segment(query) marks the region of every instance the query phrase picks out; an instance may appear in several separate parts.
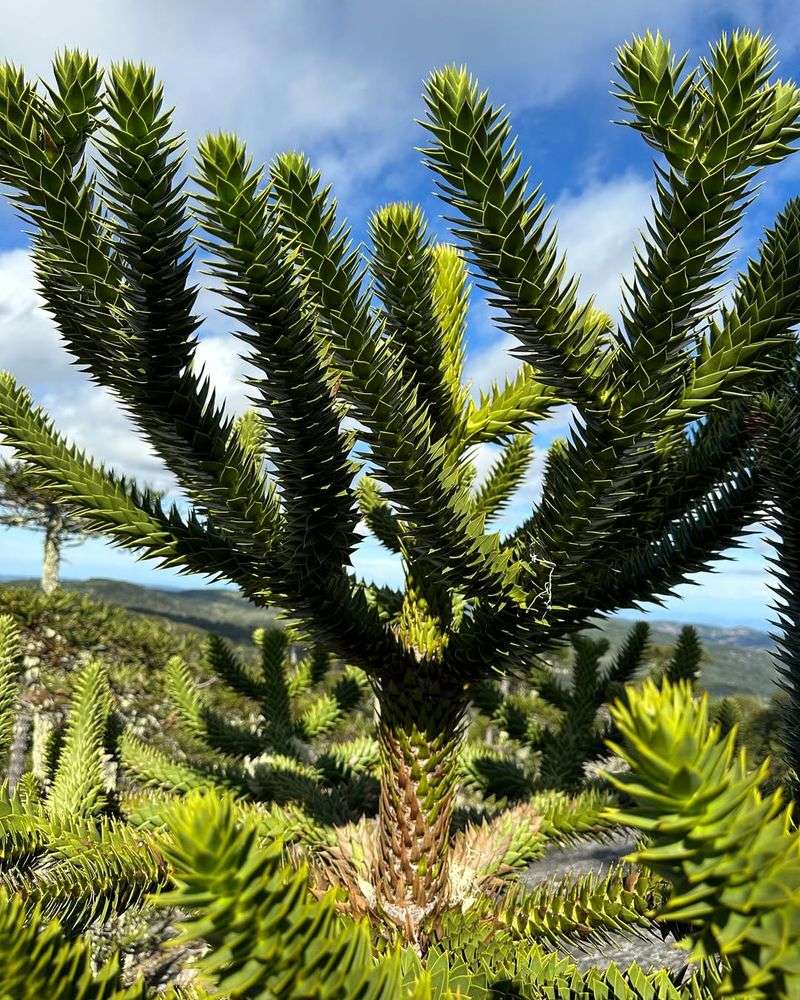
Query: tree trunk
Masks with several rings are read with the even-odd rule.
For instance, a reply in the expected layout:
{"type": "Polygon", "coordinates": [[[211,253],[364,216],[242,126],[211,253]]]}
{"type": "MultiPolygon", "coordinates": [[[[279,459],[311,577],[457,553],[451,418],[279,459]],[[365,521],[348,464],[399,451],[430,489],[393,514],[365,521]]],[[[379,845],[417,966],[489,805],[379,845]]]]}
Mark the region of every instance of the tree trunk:
{"type": "Polygon", "coordinates": [[[52,511],[48,518],[45,531],[41,583],[41,587],[45,594],[50,594],[58,588],[61,556],[61,548],[63,529],[63,516],[57,511],[52,511]]]}
{"type": "Polygon", "coordinates": [[[422,952],[426,951],[432,926],[448,903],[448,865],[450,846],[450,823],[457,786],[458,755],[463,738],[468,701],[462,689],[452,690],[431,678],[426,684],[418,675],[407,684],[382,685],[378,691],[379,721],[378,728],[381,751],[381,782],[374,880],[377,907],[404,939],[422,952]]]}
{"type": "Polygon", "coordinates": [[[15,722],[13,738],[9,754],[7,777],[8,788],[11,792],[18,783],[25,771],[25,763],[31,719],[30,713],[27,707],[23,705],[20,709],[15,722]]]}

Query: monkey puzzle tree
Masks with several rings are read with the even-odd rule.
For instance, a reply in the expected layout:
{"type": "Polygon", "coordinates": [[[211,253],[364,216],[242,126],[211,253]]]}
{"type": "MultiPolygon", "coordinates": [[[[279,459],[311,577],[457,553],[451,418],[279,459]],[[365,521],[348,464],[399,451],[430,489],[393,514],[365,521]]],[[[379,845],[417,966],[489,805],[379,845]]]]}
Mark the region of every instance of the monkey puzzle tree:
{"type": "Polygon", "coordinates": [[[754,511],[759,485],[745,407],[737,401],[747,380],[766,378],[800,312],[800,204],[786,206],[736,284],[730,303],[716,315],[720,282],[730,258],[726,249],[763,167],[786,158],[798,133],[800,95],[792,84],[772,81],[773,47],[760,36],[744,32],[723,38],[691,73],[660,37],[638,37],[619,51],[620,96],[632,124],[665,159],[657,168],[654,208],[635,259],[619,330],[580,293],[559,251],[544,198],[529,181],[507,119],[465,71],[446,67],[427,80],[427,159],[453,212],[454,230],[507,330],[518,340],[519,373],[473,400],[463,379],[468,288],[463,252],[432,240],[420,210],[408,204],[391,204],[372,215],[369,263],[365,264],[317,171],[299,153],[282,154],[266,172],[233,134],[213,134],[198,145],[195,196],[182,188],[183,147],[152,69],[123,62],[104,75],[94,60],[74,51],[56,57],[54,83],[41,91],[10,64],[0,74],[0,177],[33,230],[33,255],[42,294],[70,352],[92,379],[113,391],[140,431],[175,474],[192,506],[182,511],[102,469],[64,440],[9,375],[0,376],[0,430],[55,498],[78,507],[87,525],[163,564],[232,581],[256,604],[280,604],[332,652],[369,673],[378,700],[382,771],[373,889],[376,909],[411,941],[424,942],[427,923],[447,904],[449,828],[460,740],[472,685],[493,671],[511,670],[599,614],[663,594],[732,543],[754,511]],[[197,364],[192,216],[258,373],[250,382],[263,430],[230,422],[197,364]],[[505,538],[494,522],[530,462],[531,426],[564,402],[578,414],[571,436],[549,452],[542,502],[505,538]],[[350,569],[361,516],[405,567],[404,590],[362,583],[350,569]],[[500,456],[482,486],[474,488],[474,449],[484,443],[501,444],[500,456]]]}
{"type": "Polygon", "coordinates": [[[44,535],[41,578],[42,591],[50,594],[58,587],[62,550],[65,544],[78,539],[85,533],[82,523],[48,494],[38,489],[36,482],[22,463],[0,459],[0,526],[29,528],[42,531],[44,535]]]}
{"type": "Polygon", "coordinates": [[[572,661],[567,678],[542,659],[530,673],[536,694],[505,695],[496,682],[486,681],[473,686],[473,703],[516,745],[533,752],[534,767],[525,767],[505,754],[486,754],[480,745],[467,748],[464,770],[472,783],[498,798],[530,795],[532,787],[557,788],[563,790],[579,788],[587,782],[586,766],[595,762],[607,753],[606,741],[613,736],[603,708],[616,698],[627,683],[632,682],[645,663],[650,629],[645,622],[636,622],[613,657],[602,663],[609,649],[609,640],[582,634],[571,635],[572,661]]]}

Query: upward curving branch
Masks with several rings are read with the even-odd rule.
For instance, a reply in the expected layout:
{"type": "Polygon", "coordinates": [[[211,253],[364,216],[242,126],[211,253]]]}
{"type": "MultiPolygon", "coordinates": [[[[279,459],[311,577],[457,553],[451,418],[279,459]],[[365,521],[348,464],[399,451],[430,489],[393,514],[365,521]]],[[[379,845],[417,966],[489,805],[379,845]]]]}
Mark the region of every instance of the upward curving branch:
{"type": "Polygon", "coordinates": [[[791,335],[800,315],[800,212],[795,201],[781,213],[734,289],[730,305],[713,313],[731,236],[754,193],[758,172],[790,155],[799,130],[800,98],[794,85],[773,80],[773,46],[755,33],[724,36],[693,72],[658,35],[634,39],[619,51],[620,96],[633,126],[659,154],[654,215],[644,234],[619,328],[580,293],[560,251],[545,200],[525,169],[509,121],[464,69],[444,68],[428,79],[425,157],[451,210],[458,247],[433,242],[421,210],[403,202],[383,207],[371,217],[371,249],[355,248],[330,192],[304,155],[286,152],[263,172],[234,135],[212,135],[199,146],[195,195],[184,188],[183,148],[153,69],[123,62],[106,73],[80,52],[57,57],[53,84],[41,90],[9,64],[0,73],[0,176],[33,229],[33,255],[45,300],[73,356],[95,381],[111,389],[177,478],[192,506],[184,516],[97,467],[62,440],[11,379],[0,381],[0,429],[54,495],[78,508],[90,526],[160,562],[233,580],[254,602],[278,602],[320,641],[370,672],[383,692],[403,684],[427,691],[440,674],[456,691],[495,668],[513,668],[598,613],[663,595],[738,538],[758,507],[764,480],[754,450],[759,441],[744,392],[769,389],[792,352],[791,335]],[[197,365],[198,319],[192,269],[197,245],[204,247],[259,374],[250,382],[255,410],[238,423],[227,417],[197,365]],[[464,380],[468,301],[467,258],[518,344],[520,372],[474,397],[464,380]],[[574,425],[548,453],[541,500],[516,530],[502,537],[496,520],[528,477],[534,424],[564,404],[573,406],[574,425]],[[362,521],[399,560],[406,586],[398,590],[363,584],[351,572],[362,521]],[[478,447],[502,448],[487,478],[475,488],[478,447]]]}

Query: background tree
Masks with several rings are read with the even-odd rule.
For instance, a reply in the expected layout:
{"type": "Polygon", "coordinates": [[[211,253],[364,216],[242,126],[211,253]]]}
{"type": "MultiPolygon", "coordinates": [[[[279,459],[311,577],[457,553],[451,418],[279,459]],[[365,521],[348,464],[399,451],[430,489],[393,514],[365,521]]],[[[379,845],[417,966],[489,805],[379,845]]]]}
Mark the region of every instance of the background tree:
{"type": "Polygon", "coordinates": [[[296,832],[305,835],[305,842],[330,840],[330,828],[374,811],[377,803],[373,773],[377,769],[378,749],[374,740],[363,736],[343,740],[341,731],[348,722],[353,726],[367,686],[366,676],[356,668],[333,664],[328,654],[319,648],[309,649],[292,666],[289,653],[294,638],[288,630],[276,627],[255,630],[254,639],[259,655],[257,668],[243,660],[220,637],[209,635],[203,655],[209,672],[227,697],[224,710],[215,707],[183,658],[174,655],[164,665],[166,702],[161,711],[177,719],[181,754],[171,755],[153,747],[149,732],[143,740],[127,730],[119,741],[120,762],[128,774],[152,789],[183,793],[192,788],[235,789],[241,799],[287,805],[284,838],[288,842],[296,832]]]}
{"type": "Polygon", "coordinates": [[[377,694],[382,765],[372,890],[377,911],[420,949],[448,898],[449,831],[461,739],[472,686],[494,671],[512,671],[600,614],[666,594],[732,544],[754,514],[762,485],[743,389],[768,380],[800,314],[800,205],[793,201],[778,217],[719,312],[720,284],[730,258],[727,249],[762,168],[786,158],[798,133],[800,95],[793,84],[772,80],[774,48],[757,34],[742,32],[721,39],[692,72],[659,35],[636,38],[619,51],[620,97],[632,125],[659,154],[654,209],[635,259],[619,330],[580,293],[558,249],[545,200],[523,169],[509,121],[463,69],[440,69],[427,80],[427,159],[453,215],[453,229],[517,347],[519,375],[473,400],[462,380],[468,290],[463,252],[432,240],[421,211],[405,203],[386,206],[373,215],[368,269],[321,178],[301,154],[284,154],[265,173],[233,134],[212,134],[198,145],[194,202],[181,181],[183,150],[152,69],[121,62],[106,77],[93,59],[73,51],[56,57],[53,84],[41,90],[10,64],[0,71],[0,177],[33,231],[33,258],[41,292],[68,349],[88,375],[111,390],[177,479],[192,506],[184,513],[98,466],[63,439],[10,375],[0,375],[0,431],[56,497],[78,509],[87,525],[163,564],[232,581],[257,605],[279,604],[334,655],[365,670],[377,694]],[[191,284],[193,217],[257,373],[250,384],[265,434],[245,435],[222,412],[196,360],[195,288],[191,284]],[[494,522],[530,463],[532,425],[564,401],[579,415],[569,439],[549,451],[542,500],[517,529],[503,537],[494,522]],[[379,588],[359,580],[350,567],[361,517],[404,564],[403,589],[379,588]],[[473,454],[480,443],[501,444],[500,458],[477,490],[473,454]]]}
{"type": "Polygon", "coordinates": [[[570,637],[572,655],[570,664],[557,667],[542,658],[529,673],[533,692],[505,694],[497,682],[487,680],[473,686],[473,700],[477,708],[512,741],[512,748],[523,747],[528,753],[528,767],[515,754],[499,751],[490,754],[479,744],[467,745],[462,767],[467,781],[488,794],[513,800],[530,794],[533,788],[578,789],[587,782],[586,767],[606,754],[606,739],[613,735],[609,728],[607,707],[643,669],[648,654],[649,626],[639,621],[630,630],[615,655],[608,658],[609,641],[578,633],[570,637]]]}
{"type": "Polygon", "coordinates": [[[58,587],[62,552],[65,546],[86,536],[86,531],[82,522],[44,490],[23,462],[0,459],[0,525],[7,527],[21,527],[40,531],[44,534],[41,580],[42,589],[46,593],[51,593],[58,587]]]}

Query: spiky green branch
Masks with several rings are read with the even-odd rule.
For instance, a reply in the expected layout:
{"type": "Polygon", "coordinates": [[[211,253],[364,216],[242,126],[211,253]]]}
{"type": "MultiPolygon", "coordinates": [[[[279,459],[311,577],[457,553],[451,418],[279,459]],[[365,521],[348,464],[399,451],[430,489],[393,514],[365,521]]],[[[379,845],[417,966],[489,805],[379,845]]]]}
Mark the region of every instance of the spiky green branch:
{"type": "Polygon", "coordinates": [[[787,204],[736,287],[729,307],[714,315],[730,237],[754,194],[760,170],[787,157],[798,134],[800,98],[794,85],[773,80],[773,46],[756,33],[740,32],[722,39],[694,72],[657,35],[634,39],[619,51],[620,96],[634,126],[657,152],[655,212],[635,262],[620,329],[580,293],[563,259],[544,197],[525,168],[508,120],[464,69],[435,71],[426,87],[428,147],[424,153],[452,210],[456,246],[435,243],[419,209],[404,203],[383,207],[371,217],[372,250],[362,256],[317,170],[299,153],[283,154],[268,169],[252,161],[242,140],[225,133],[200,142],[193,190],[183,191],[183,148],[153,69],[123,62],[104,75],[94,60],[77,52],[58,57],[54,85],[43,90],[9,64],[0,71],[0,178],[31,229],[36,280],[68,350],[93,380],[110,389],[183,488],[186,510],[165,510],[157,500],[93,464],[63,440],[8,375],[0,376],[0,431],[54,497],[78,510],[90,527],[160,563],[234,582],[256,604],[278,603],[321,645],[370,674],[380,709],[384,805],[374,883],[415,941],[425,942],[415,914],[434,917],[445,904],[446,825],[456,785],[457,749],[470,686],[495,670],[514,669],[599,614],[662,597],[736,541],[757,510],[764,482],[743,390],[771,388],[800,312],[800,204],[787,204]],[[204,248],[257,374],[250,382],[256,414],[237,424],[222,410],[197,362],[198,317],[190,273],[196,245],[204,248]],[[518,375],[473,399],[463,380],[467,300],[466,260],[474,266],[523,362],[518,375]],[[575,428],[548,456],[542,499],[517,529],[503,538],[493,523],[524,479],[534,424],[562,403],[575,407],[575,428]],[[351,573],[362,518],[400,559],[406,583],[398,590],[364,584],[351,573]],[[475,489],[475,445],[505,449],[488,479],[475,489]],[[398,843],[391,822],[407,831],[398,843]]]}

